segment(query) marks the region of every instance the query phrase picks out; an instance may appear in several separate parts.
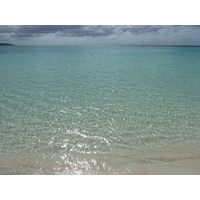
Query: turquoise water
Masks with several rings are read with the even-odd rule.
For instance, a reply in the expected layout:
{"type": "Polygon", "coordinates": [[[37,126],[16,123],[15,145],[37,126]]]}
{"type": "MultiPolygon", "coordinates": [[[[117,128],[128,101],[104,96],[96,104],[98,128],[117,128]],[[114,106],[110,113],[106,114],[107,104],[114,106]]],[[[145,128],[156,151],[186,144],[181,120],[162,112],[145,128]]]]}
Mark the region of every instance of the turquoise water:
{"type": "Polygon", "coordinates": [[[106,155],[115,152],[122,152],[130,150],[150,149],[175,144],[187,144],[200,141],[200,47],[132,46],[17,46],[5,47],[1,46],[0,51],[0,156],[6,158],[13,156],[36,156],[53,158],[54,156],[76,159],[76,155],[106,155]]]}

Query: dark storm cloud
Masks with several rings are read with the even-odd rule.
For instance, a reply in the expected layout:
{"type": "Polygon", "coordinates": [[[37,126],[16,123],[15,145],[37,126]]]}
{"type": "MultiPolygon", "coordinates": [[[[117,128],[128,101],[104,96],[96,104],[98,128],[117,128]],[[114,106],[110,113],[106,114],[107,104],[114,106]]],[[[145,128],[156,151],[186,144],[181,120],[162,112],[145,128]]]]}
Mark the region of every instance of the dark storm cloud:
{"type": "Polygon", "coordinates": [[[34,26],[24,25],[22,26],[0,26],[0,34],[3,33],[13,33],[12,37],[17,37],[21,38],[25,37],[26,38],[31,37],[37,37],[46,34],[51,34],[56,33],[60,36],[68,36],[77,37],[90,36],[94,37],[99,36],[107,36],[113,34],[114,34],[114,30],[112,27],[108,26],[101,26],[73,25],[36,25],[34,26]]]}
{"type": "Polygon", "coordinates": [[[60,25],[43,25],[45,26],[41,25],[30,26],[22,25],[24,26],[19,26],[19,28],[17,30],[18,33],[31,34],[29,35],[40,34],[44,34],[60,32],[66,31],[70,31],[80,29],[83,27],[80,25],[81,26],[71,25],[64,26],[60,25]]]}
{"type": "Polygon", "coordinates": [[[83,25],[37,25],[31,26],[33,25],[11,26],[7,26],[3,25],[5,26],[0,26],[0,34],[3,33],[11,33],[15,34],[16,37],[35,37],[39,36],[43,34],[48,34],[57,33],[61,36],[76,36],[74,37],[91,36],[95,37],[98,36],[107,36],[109,35],[121,33],[128,32],[132,34],[151,33],[159,32],[161,30],[171,31],[172,30],[176,30],[181,27],[188,28],[200,28],[200,26],[179,26],[181,25],[175,26],[176,25],[170,26],[165,26],[159,25],[155,26],[149,25],[140,25],[134,26],[125,25],[117,26],[101,25],[95,26],[89,25],[91,26],[83,25]]]}
{"type": "MultiPolygon", "coordinates": [[[[12,40],[18,41],[27,40],[31,41],[41,37],[41,36],[47,40],[48,36],[52,36],[56,39],[61,38],[59,39],[70,38],[74,39],[75,38],[82,38],[85,43],[87,38],[94,39],[98,40],[98,38],[104,38],[108,41],[111,37],[122,41],[122,42],[126,40],[125,44],[128,44],[130,40],[130,42],[139,42],[145,43],[143,41],[148,42],[149,41],[154,42],[159,41],[159,44],[168,42],[175,43],[183,43],[189,41],[196,42],[200,43],[199,35],[200,33],[200,25],[188,25],[190,26],[182,25],[118,25],[120,26],[112,25],[57,25],[26,25],[16,26],[18,25],[11,26],[7,26],[3,25],[5,26],[0,26],[0,42],[12,40]]],[[[116,43],[116,39],[113,39],[112,44],[116,43]]]]}
{"type": "Polygon", "coordinates": [[[38,37],[42,35],[49,34],[65,32],[71,33],[75,32],[73,33],[79,32],[82,27],[82,25],[78,26],[72,25],[62,26],[64,25],[37,25],[33,26],[31,25],[13,26],[7,26],[3,25],[5,26],[0,26],[0,37],[2,33],[3,34],[11,34],[11,37],[18,38],[27,38],[38,37]]]}
{"type": "Polygon", "coordinates": [[[76,25],[37,25],[33,26],[29,25],[23,25],[21,26],[0,26],[0,33],[12,33],[17,37],[21,37],[19,38],[26,37],[35,37],[40,36],[44,34],[48,34],[57,33],[61,36],[72,36],[76,37],[91,36],[91,37],[106,36],[127,32],[134,34],[146,33],[151,32],[156,32],[167,27],[163,26],[124,26],[126,25],[118,26],[98,25],[98,26],[76,25]]]}
{"type": "Polygon", "coordinates": [[[14,26],[1,25],[0,28],[0,34],[6,33],[10,33],[14,32],[14,26]]]}

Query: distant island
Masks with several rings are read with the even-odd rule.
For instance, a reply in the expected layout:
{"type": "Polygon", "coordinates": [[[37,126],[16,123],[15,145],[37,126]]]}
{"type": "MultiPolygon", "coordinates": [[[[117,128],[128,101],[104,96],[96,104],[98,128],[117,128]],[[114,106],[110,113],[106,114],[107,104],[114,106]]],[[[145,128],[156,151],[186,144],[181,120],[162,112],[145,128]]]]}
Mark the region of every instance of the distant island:
{"type": "Polygon", "coordinates": [[[0,43],[0,46],[15,46],[15,45],[7,43],[0,43]]]}

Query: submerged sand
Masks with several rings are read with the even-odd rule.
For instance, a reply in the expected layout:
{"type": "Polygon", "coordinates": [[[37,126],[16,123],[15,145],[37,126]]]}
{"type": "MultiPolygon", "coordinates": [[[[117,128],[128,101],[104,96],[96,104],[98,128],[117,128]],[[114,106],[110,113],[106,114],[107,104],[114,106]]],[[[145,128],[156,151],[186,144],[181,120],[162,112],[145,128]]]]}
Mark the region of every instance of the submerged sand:
{"type": "Polygon", "coordinates": [[[185,145],[178,145],[155,148],[144,150],[128,150],[121,152],[115,152],[104,154],[66,154],[61,157],[57,156],[50,157],[44,156],[25,155],[5,156],[0,158],[0,174],[83,174],[87,175],[92,174],[100,174],[102,175],[107,174],[120,175],[124,174],[131,175],[200,175],[200,145],[196,143],[195,144],[185,145]]]}

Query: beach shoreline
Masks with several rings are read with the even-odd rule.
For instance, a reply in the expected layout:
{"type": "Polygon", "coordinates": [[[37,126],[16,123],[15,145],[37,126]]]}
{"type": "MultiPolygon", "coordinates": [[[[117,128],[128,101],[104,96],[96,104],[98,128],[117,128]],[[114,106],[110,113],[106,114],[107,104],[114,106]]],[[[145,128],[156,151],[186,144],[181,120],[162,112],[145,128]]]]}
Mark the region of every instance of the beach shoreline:
{"type": "Polygon", "coordinates": [[[58,156],[51,157],[45,156],[30,156],[32,155],[6,157],[1,156],[0,173],[2,175],[32,175],[30,174],[39,175],[103,175],[200,175],[200,148],[197,143],[189,145],[176,145],[165,147],[154,148],[146,150],[136,150],[120,152],[112,152],[104,154],[66,154],[60,157],[58,156]]]}

